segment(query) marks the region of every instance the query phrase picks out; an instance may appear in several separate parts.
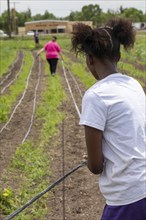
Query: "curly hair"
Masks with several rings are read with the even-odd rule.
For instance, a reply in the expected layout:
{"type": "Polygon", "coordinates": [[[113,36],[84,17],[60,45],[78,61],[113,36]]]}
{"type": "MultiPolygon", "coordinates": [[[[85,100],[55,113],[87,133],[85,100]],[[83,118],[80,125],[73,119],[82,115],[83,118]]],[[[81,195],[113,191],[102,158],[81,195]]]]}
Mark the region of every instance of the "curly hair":
{"type": "Polygon", "coordinates": [[[113,20],[109,20],[105,26],[103,27],[95,28],[93,29],[89,26],[82,23],[78,23],[74,25],[72,35],[72,51],[74,51],[78,56],[78,53],[92,54],[93,55],[101,60],[107,58],[111,60],[115,60],[119,56],[120,52],[120,45],[123,45],[125,50],[129,48],[133,47],[135,40],[135,31],[132,25],[132,22],[128,20],[124,19],[117,19],[113,20]]]}

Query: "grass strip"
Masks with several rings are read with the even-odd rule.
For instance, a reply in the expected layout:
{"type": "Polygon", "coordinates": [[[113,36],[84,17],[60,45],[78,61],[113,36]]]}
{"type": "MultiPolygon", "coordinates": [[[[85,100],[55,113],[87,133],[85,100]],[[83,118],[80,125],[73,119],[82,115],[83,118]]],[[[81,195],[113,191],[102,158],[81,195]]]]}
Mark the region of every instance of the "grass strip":
{"type": "MultiPolygon", "coordinates": [[[[19,181],[19,187],[16,189],[11,188],[9,185],[9,181],[5,179],[5,183],[6,187],[0,194],[2,199],[1,204],[4,216],[9,214],[17,209],[23,205],[29,200],[40,192],[44,189],[48,187],[49,183],[49,177],[51,173],[49,169],[49,141],[51,137],[57,130],[57,126],[61,121],[63,119],[63,115],[58,109],[65,97],[65,94],[61,85],[61,80],[58,74],[54,77],[48,77],[47,79],[46,86],[47,90],[43,93],[43,100],[41,104],[37,106],[36,115],[37,121],[43,121],[42,129],[40,127],[40,137],[38,138],[38,142],[34,144],[33,140],[28,140],[22,145],[18,146],[14,157],[12,160],[11,165],[8,172],[10,177],[14,179],[13,181],[19,181]],[[21,180],[17,180],[21,178],[21,180]]],[[[24,211],[14,218],[17,220],[32,220],[33,218],[43,220],[47,214],[49,210],[47,205],[47,201],[48,195],[46,194],[24,211]]],[[[46,70],[48,73],[48,65],[46,65],[46,70]]]]}
{"type": "Polygon", "coordinates": [[[142,86],[143,88],[145,85],[145,84],[143,80],[145,78],[145,74],[144,72],[139,70],[140,69],[137,69],[131,64],[120,61],[118,64],[118,67],[122,73],[126,73],[127,75],[131,76],[139,81],[139,82],[142,86]]]}
{"type": "Polygon", "coordinates": [[[64,58],[65,62],[69,65],[65,66],[68,68],[69,66],[69,70],[76,76],[77,76],[77,79],[78,77],[83,84],[84,84],[87,89],[96,82],[96,81],[92,75],[88,70],[86,66],[85,61],[83,57],[81,57],[81,63],[76,63],[71,61],[71,59],[66,56],[64,56],[64,58]]]}
{"type": "Polygon", "coordinates": [[[10,65],[14,62],[15,62],[15,61],[17,57],[17,51],[14,49],[10,49],[10,44],[6,45],[4,44],[7,42],[3,41],[5,42],[1,42],[0,45],[0,77],[2,77],[9,69],[10,65]]]}

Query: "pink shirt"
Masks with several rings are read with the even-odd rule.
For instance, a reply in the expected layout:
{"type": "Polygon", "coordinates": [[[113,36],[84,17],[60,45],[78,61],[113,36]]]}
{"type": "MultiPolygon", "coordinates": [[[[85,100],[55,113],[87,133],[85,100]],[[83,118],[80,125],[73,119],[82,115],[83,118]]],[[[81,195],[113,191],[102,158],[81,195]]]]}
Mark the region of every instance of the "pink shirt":
{"type": "Polygon", "coordinates": [[[54,58],[58,58],[59,56],[60,51],[61,53],[61,48],[60,47],[57,43],[53,41],[49,41],[44,47],[44,48],[46,52],[46,58],[49,59],[54,58]]]}

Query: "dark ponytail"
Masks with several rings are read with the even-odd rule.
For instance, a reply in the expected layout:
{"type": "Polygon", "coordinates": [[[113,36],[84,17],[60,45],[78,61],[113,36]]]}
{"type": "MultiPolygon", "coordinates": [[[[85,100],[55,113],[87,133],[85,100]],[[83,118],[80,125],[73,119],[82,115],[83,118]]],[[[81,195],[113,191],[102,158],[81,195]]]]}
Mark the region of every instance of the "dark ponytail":
{"type": "Polygon", "coordinates": [[[124,19],[112,19],[114,20],[110,20],[107,24],[108,26],[112,28],[112,34],[116,40],[118,40],[120,44],[122,44],[126,50],[127,49],[133,47],[135,40],[135,31],[132,25],[132,22],[128,20],[124,19]]]}
{"type": "Polygon", "coordinates": [[[107,58],[113,60],[117,60],[119,56],[120,52],[120,46],[122,44],[126,50],[134,45],[135,38],[135,34],[134,29],[131,22],[127,20],[123,19],[117,19],[115,20],[111,20],[103,27],[93,29],[89,26],[81,23],[77,23],[74,27],[72,38],[72,49],[76,54],[81,53],[91,54],[95,56],[100,59],[104,59],[107,58]]]}
{"type": "Polygon", "coordinates": [[[72,50],[74,50],[77,54],[80,53],[86,53],[86,49],[85,48],[87,43],[92,43],[93,39],[92,35],[93,33],[93,31],[91,27],[81,23],[78,23],[74,25],[73,27],[72,46],[72,50]]]}

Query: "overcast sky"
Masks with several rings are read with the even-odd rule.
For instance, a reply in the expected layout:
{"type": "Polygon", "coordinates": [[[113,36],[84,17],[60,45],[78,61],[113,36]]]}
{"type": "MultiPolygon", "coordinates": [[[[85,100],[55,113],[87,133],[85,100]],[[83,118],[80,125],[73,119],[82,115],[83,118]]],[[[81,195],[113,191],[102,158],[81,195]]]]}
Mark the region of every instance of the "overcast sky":
{"type": "MultiPolygon", "coordinates": [[[[36,15],[37,13],[44,14],[45,10],[48,10],[49,13],[53,13],[55,16],[60,17],[64,17],[70,14],[71,11],[81,11],[81,8],[85,5],[94,4],[98,4],[103,11],[105,12],[109,9],[117,10],[120,6],[124,6],[122,7],[125,8],[133,7],[144,12],[146,12],[146,5],[145,0],[118,0],[9,0],[10,4],[10,8],[15,8],[19,12],[23,12],[27,10],[28,8],[31,9],[32,15],[36,15]]],[[[7,10],[7,0],[0,0],[0,15],[3,11],[7,10]]]]}

